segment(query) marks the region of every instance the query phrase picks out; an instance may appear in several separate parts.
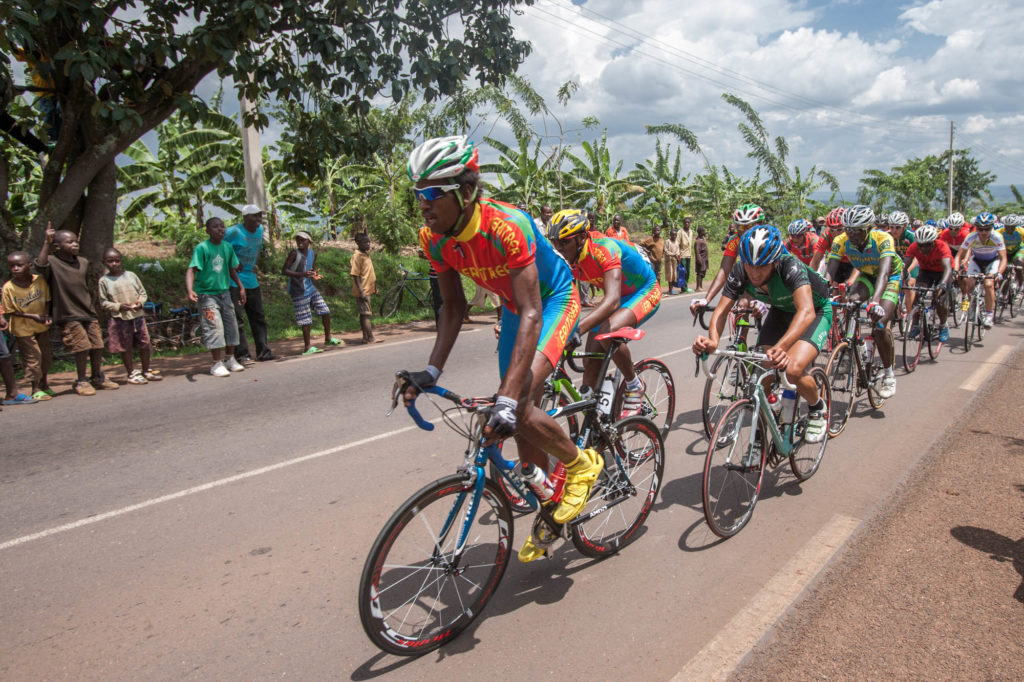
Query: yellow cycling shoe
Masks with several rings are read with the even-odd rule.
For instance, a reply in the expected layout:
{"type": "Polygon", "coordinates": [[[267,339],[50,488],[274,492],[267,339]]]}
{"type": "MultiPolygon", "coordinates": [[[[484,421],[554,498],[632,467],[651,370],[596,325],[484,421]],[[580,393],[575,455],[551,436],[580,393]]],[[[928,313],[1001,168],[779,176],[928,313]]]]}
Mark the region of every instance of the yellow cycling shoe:
{"type": "Polygon", "coordinates": [[[552,515],[554,520],[561,525],[570,521],[580,514],[589,498],[594,485],[603,468],[604,462],[602,457],[596,450],[588,449],[579,453],[577,459],[566,467],[566,476],[562,499],[552,515]]]}
{"type": "Polygon", "coordinates": [[[519,560],[523,563],[527,563],[543,557],[546,553],[545,549],[537,546],[534,544],[532,534],[527,539],[518,553],[519,560]]]}

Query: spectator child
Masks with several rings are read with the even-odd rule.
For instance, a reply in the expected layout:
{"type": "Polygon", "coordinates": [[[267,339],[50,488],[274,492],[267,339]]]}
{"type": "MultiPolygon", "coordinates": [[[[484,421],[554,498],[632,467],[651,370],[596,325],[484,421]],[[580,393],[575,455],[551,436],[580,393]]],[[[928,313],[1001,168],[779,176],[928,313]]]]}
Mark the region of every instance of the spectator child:
{"type": "Polygon", "coordinates": [[[678,229],[672,228],[669,232],[669,237],[664,246],[664,261],[665,275],[668,286],[668,294],[673,294],[673,287],[677,287],[677,276],[676,274],[680,256],[680,248],[678,242],[678,229]]]}
{"type": "Polygon", "coordinates": [[[144,315],[144,305],[148,298],[145,288],[135,273],[123,269],[122,254],[115,248],[109,248],[104,252],[103,261],[108,271],[98,282],[100,305],[108,314],[108,348],[111,353],[120,353],[130,384],[145,384],[151,381],[160,381],[162,377],[150,369],[151,345],[144,315]],[[133,351],[136,347],[139,351],[141,370],[133,366],[133,351]]]}
{"type": "Polygon", "coordinates": [[[699,291],[703,290],[703,280],[709,267],[709,252],[706,237],[706,228],[702,226],[697,228],[697,237],[694,243],[695,271],[695,290],[699,291]]]}
{"type": "Polygon", "coordinates": [[[45,240],[35,262],[36,267],[46,276],[52,299],[52,320],[58,327],[64,347],[74,356],[78,376],[73,386],[76,393],[86,396],[94,395],[96,388],[111,390],[118,389],[119,385],[106,377],[102,370],[104,344],[86,278],[89,263],[87,259],[79,256],[79,241],[75,233],[65,230],[55,231],[48,226],[45,240]],[[86,379],[87,361],[91,366],[91,377],[86,379]],[[50,259],[51,248],[55,257],[50,259]]]}
{"type": "Polygon", "coordinates": [[[316,253],[310,248],[311,236],[307,231],[299,231],[295,236],[297,248],[290,252],[282,268],[282,274],[289,277],[288,292],[292,300],[297,324],[302,330],[304,345],[303,355],[321,352],[319,348],[311,345],[311,327],[313,310],[320,316],[324,329],[325,345],[332,346],[343,345],[343,342],[331,336],[330,320],[330,310],[312,281],[321,279],[321,274],[315,269],[316,253]]]}
{"type": "Polygon", "coordinates": [[[5,340],[3,332],[9,328],[9,321],[0,308],[0,375],[5,383],[6,393],[2,405],[16,405],[33,404],[39,401],[28,395],[18,392],[14,373],[13,364],[5,340]]]}
{"type": "Polygon", "coordinates": [[[12,275],[11,280],[3,285],[1,304],[9,319],[9,329],[21,354],[25,380],[30,383],[30,396],[39,401],[52,399],[54,392],[48,387],[48,373],[53,359],[50,338],[50,328],[52,321],[48,311],[51,296],[49,288],[44,278],[31,272],[31,255],[23,251],[17,251],[8,255],[7,262],[12,275]]]}
{"type": "Polygon", "coordinates": [[[661,268],[665,247],[665,242],[662,236],[662,228],[658,226],[654,226],[652,230],[652,236],[643,241],[640,245],[646,250],[657,281],[660,287],[661,268]]]}
{"type": "Polygon", "coordinates": [[[246,294],[237,274],[239,262],[234,250],[224,239],[226,228],[221,218],[211,218],[205,222],[209,238],[196,246],[185,274],[186,289],[189,300],[199,304],[201,326],[204,345],[211,351],[213,362],[210,372],[213,376],[226,377],[232,372],[244,371],[244,367],[233,355],[238,339],[238,326],[230,291],[230,282],[234,281],[238,288],[239,301],[244,307],[246,294]]]}
{"type": "Polygon", "coordinates": [[[357,300],[363,337],[363,342],[367,344],[375,342],[371,321],[372,313],[371,309],[370,296],[377,293],[375,273],[372,261],[369,255],[370,242],[369,237],[366,233],[359,233],[355,237],[358,250],[352,255],[350,273],[353,279],[353,294],[357,300]]]}

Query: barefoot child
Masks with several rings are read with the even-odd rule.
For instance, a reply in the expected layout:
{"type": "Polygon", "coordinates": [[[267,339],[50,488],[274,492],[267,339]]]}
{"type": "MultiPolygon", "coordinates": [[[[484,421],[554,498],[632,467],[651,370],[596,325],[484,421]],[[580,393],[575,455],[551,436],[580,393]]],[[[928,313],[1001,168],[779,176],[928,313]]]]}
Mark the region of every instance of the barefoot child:
{"type": "Polygon", "coordinates": [[[52,399],[54,393],[48,384],[48,374],[52,360],[50,336],[51,318],[48,311],[51,296],[49,288],[44,278],[31,272],[31,255],[23,251],[16,251],[8,255],[7,261],[12,277],[3,287],[1,304],[9,319],[10,329],[21,355],[24,368],[24,379],[30,383],[30,397],[40,401],[52,399]]]}
{"type": "Polygon", "coordinates": [[[372,315],[370,296],[377,293],[375,272],[373,264],[369,254],[370,243],[369,236],[365,233],[359,233],[355,237],[358,250],[352,255],[350,273],[353,279],[353,294],[356,298],[360,317],[360,321],[364,343],[370,344],[375,342],[371,321],[372,315]]]}
{"type": "Polygon", "coordinates": [[[99,280],[99,292],[100,304],[110,317],[108,323],[108,350],[113,353],[120,353],[130,384],[144,384],[150,381],[158,381],[162,378],[150,369],[150,338],[145,322],[143,307],[148,298],[144,287],[135,273],[123,269],[122,254],[115,248],[109,248],[104,252],[103,261],[109,272],[99,280]],[[133,367],[133,351],[136,347],[140,352],[141,370],[133,367]]]}
{"type": "Polygon", "coordinates": [[[311,345],[312,312],[314,311],[320,316],[324,329],[324,344],[328,346],[344,345],[342,341],[331,336],[330,319],[330,310],[312,281],[321,279],[321,274],[315,269],[316,253],[310,248],[311,237],[308,232],[298,231],[295,238],[297,248],[288,254],[281,273],[289,277],[288,292],[292,300],[297,324],[302,330],[304,345],[303,356],[320,352],[319,348],[311,345]]]}

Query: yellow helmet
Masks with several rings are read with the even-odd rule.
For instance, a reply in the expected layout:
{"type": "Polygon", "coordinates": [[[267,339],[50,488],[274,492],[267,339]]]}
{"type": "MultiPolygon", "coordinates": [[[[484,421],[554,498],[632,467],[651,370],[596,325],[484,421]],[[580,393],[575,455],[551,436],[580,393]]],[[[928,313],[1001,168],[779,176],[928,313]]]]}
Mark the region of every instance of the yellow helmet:
{"type": "Polygon", "coordinates": [[[554,214],[550,221],[547,235],[550,240],[559,239],[563,239],[589,230],[589,221],[585,212],[577,209],[564,209],[554,214]]]}

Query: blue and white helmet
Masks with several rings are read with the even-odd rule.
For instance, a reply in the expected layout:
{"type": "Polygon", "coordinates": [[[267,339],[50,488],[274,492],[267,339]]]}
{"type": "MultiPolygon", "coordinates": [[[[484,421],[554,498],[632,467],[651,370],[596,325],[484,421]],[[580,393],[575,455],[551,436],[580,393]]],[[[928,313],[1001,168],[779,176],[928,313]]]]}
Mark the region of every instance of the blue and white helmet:
{"type": "Polygon", "coordinates": [[[761,225],[746,231],[740,239],[739,252],[740,260],[747,265],[760,266],[773,263],[779,259],[784,251],[783,241],[779,230],[771,225],[761,225]]]}
{"type": "Polygon", "coordinates": [[[787,229],[788,235],[793,236],[807,233],[811,229],[812,225],[807,219],[798,218],[790,223],[787,229]]]}
{"type": "Polygon", "coordinates": [[[992,227],[997,221],[995,215],[989,212],[981,212],[974,218],[973,224],[977,227],[992,227]]]}

